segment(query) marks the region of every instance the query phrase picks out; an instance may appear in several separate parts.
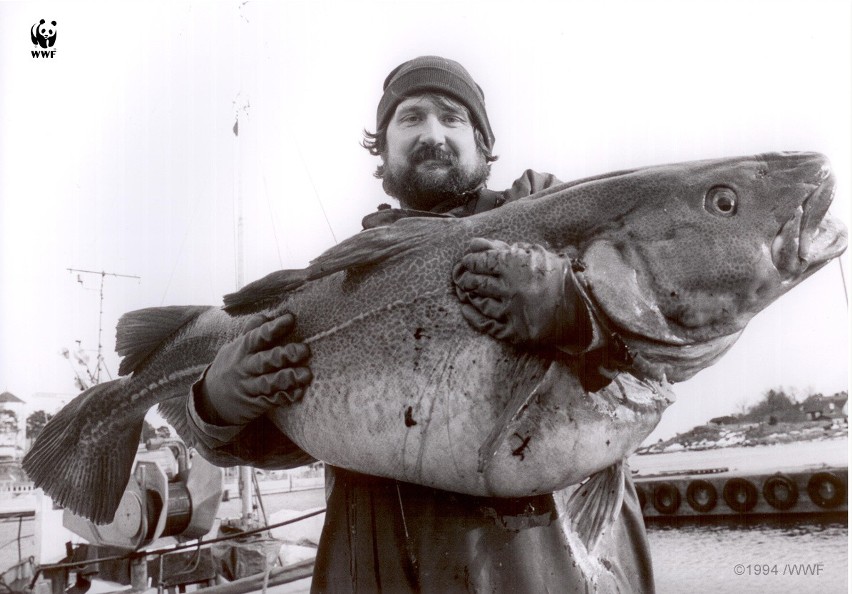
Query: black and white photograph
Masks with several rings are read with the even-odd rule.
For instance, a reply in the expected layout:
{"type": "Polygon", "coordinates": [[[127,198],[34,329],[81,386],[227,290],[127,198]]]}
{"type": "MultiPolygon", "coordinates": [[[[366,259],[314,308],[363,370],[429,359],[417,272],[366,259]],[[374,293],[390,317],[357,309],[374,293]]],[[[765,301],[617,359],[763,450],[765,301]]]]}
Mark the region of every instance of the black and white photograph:
{"type": "Polygon", "coordinates": [[[357,592],[843,593],[848,591],[848,397],[850,349],[848,230],[852,216],[852,5],[844,0],[439,2],[199,0],[144,2],[0,1],[0,585],[11,593],[203,592],[207,594],[357,592]]]}

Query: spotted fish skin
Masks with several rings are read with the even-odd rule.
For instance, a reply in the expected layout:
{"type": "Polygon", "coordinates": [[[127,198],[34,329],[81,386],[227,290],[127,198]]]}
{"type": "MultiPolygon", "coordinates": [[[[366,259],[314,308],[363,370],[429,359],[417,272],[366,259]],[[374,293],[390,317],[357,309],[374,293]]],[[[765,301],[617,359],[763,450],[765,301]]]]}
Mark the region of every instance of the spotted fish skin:
{"type": "MultiPolygon", "coordinates": [[[[184,415],[189,386],[224,343],[240,333],[249,314],[294,312],[297,322],[294,337],[311,345],[313,382],[301,401],[269,412],[268,419],[311,457],[354,470],[468,494],[509,497],[556,491],[619,463],[648,436],[673,398],[670,383],[685,380],[716,361],[732,345],[753,315],[846,249],[846,230],[826,213],[835,185],[826,158],[815,153],[777,153],[635,169],[563,184],[489,212],[466,218],[411,218],[360,233],[321,255],[304,270],[276,272],[225,298],[225,308],[159,308],[128,314],[119,325],[119,352],[125,356],[120,373],[132,375],[83,393],[53,419],[23,463],[34,482],[71,510],[100,522],[110,520],[127,480],[144,412],[156,403],[183,437],[192,443],[184,415]],[[540,244],[575,261],[577,287],[596,318],[627,355],[611,382],[589,391],[578,361],[563,355],[517,348],[472,330],[462,317],[451,279],[451,270],[473,237],[540,244]]],[[[295,460],[282,456],[281,467],[295,460]]],[[[213,462],[234,463],[233,457],[213,462]]]]}

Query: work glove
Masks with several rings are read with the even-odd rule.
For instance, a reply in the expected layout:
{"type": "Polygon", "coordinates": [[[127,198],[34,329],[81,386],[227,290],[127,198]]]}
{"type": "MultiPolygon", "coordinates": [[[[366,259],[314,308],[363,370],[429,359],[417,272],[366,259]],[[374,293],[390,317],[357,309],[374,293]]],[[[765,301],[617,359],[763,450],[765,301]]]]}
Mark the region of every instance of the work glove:
{"type": "Polygon", "coordinates": [[[196,407],[202,419],[214,425],[231,426],[244,425],[266,413],[269,409],[300,400],[313,375],[306,363],[310,355],[309,347],[303,343],[286,341],[295,324],[295,317],[287,313],[271,320],[262,315],[253,316],[248,322],[242,335],[222,347],[206,371],[201,383],[200,395],[196,400],[196,407]]]}
{"type": "Polygon", "coordinates": [[[454,268],[453,275],[457,295],[462,303],[462,314],[473,327],[496,338],[514,343],[557,347],[568,352],[580,353],[590,348],[595,340],[592,318],[577,292],[573,279],[570,259],[548,251],[539,245],[520,243],[510,245],[501,241],[476,238],[471,241],[465,254],[454,268]]]}

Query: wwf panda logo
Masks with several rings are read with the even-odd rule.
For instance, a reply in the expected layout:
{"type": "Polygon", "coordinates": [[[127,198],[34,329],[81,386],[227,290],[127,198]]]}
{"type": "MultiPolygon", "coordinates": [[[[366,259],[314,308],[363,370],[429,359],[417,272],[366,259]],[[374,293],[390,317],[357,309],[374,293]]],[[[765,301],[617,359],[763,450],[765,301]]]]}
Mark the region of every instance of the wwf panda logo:
{"type": "Polygon", "coordinates": [[[39,23],[34,25],[31,29],[31,39],[33,44],[36,44],[43,48],[53,47],[55,43],[57,34],[56,25],[56,21],[52,21],[48,23],[42,18],[39,23]]]}

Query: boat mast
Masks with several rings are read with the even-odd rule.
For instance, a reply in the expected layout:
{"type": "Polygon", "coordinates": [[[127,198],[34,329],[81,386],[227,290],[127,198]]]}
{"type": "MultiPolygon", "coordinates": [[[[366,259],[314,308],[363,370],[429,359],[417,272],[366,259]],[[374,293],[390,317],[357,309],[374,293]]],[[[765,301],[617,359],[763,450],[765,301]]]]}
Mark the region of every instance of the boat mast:
{"type": "MultiPolygon", "coordinates": [[[[236,259],[235,263],[236,291],[244,286],[244,238],[243,205],[241,182],[241,155],[239,129],[241,112],[247,114],[248,102],[241,98],[239,91],[234,101],[235,119],[233,130],[235,139],[234,162],[234,193],[235,243],[236,259]]],[[[248,466],[239,466],[239,486],[241,497],[241,523],[247,527],[251,524],[253,519],[252,500],[252,468],[248,466]]]]}

